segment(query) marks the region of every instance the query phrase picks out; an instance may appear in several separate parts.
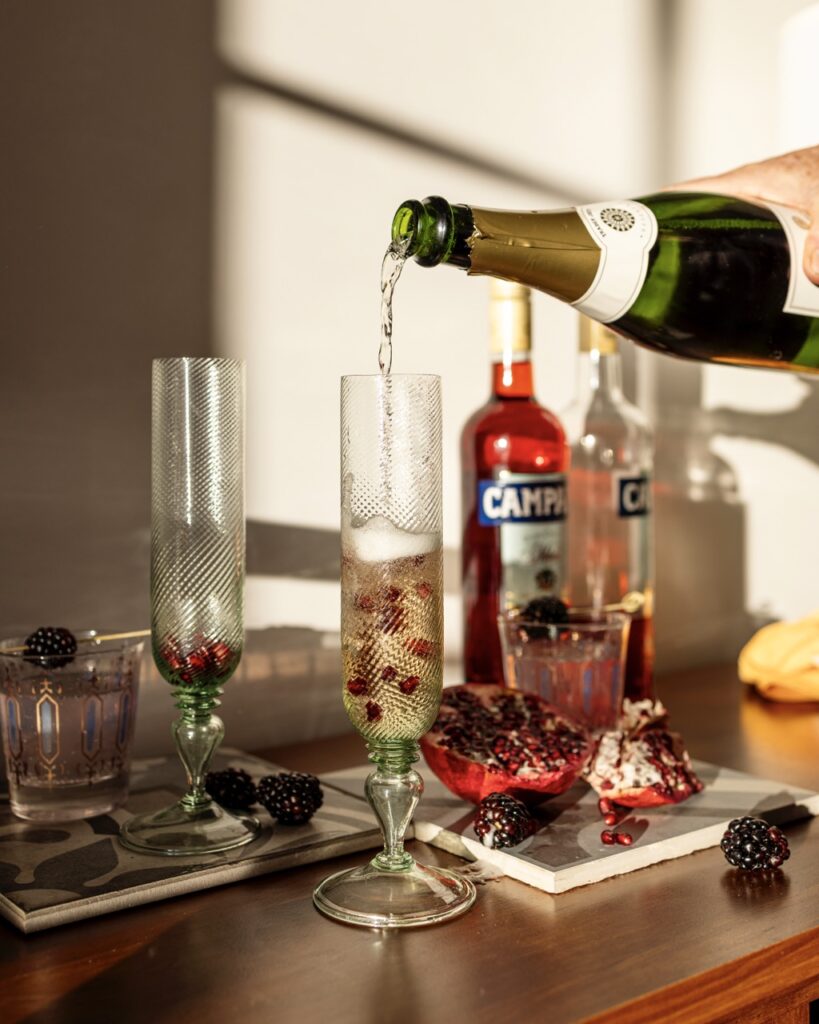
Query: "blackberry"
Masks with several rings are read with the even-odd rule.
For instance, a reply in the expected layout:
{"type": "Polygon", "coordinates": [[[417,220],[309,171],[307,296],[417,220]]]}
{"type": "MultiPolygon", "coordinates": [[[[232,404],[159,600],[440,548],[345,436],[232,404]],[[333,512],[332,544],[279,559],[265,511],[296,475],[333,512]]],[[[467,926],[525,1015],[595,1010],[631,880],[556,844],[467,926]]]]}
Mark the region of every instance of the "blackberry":
{"type": "Polygon", "coordinates": [[[244,770],[230,767],[222,771],[207,773],[205,780],[205,788],[209,795],[219,804],[228,808],[247,809],[257,802],[257,791],[250,775],[244,770]]]}
{"type": "Polygon", "coordinates": [[[779,829],[758,818],[746,816],[731,821],[721,841],[720,846],[729,864],[742,870],[759,871],[779,868],[790,855],[787,839],[779,829]]]}
{"type": "Polygon", "coordinates": [[[25,660],[49,668],[63,667],[71,662],[77,650],[77,641],[73,634],[65,627],[40,627],[26,638],[24,654],[25,660]]]}
{"type": "Polygon", "coordinates": [[[541,624],[565,624],[568,620],[568,607],[562,600],[553,596],[536,597],[527,603],[520,612],[520,620],[527,622],[535,622],[541,624]]]}
{"type": "Polygon", "coordinates": [[[536,825],[524,804],[515,798],[503,793],[492,793],[481,800],[473,827],[483,844],[491,848],[501,849],[517,846],[536,831],[536,825]]]}
{"type": "Polygon", "coordinates": [[[568,622],[568,607],[562,600],[553,596],[536,597],[529,602],[519,611],[519,618],[522,624],[519,629],[523,639],[527,636],[532,639],[555,639],[559,633],[558,627],[568,622]],[[538,623],[537,627],[531,624],[538,623]]]}
{"type": "Polygon", "coordinates": [[[305,773],[283,773],[276,775],[266,776],[259,781],[257,788],[258,798],[273,818],[285,825],[298,825],[308,822],[323,803],[323,794],[318,780],[315,776],[305,773]]]}

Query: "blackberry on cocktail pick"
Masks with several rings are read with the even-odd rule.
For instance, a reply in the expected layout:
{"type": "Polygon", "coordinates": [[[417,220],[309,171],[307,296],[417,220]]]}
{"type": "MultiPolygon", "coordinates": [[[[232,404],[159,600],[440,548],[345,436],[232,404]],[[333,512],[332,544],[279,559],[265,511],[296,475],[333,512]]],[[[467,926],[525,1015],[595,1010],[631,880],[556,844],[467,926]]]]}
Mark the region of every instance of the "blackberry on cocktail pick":
{"type": "Polygon", "coordinates": [[[25,660],[50,668],[62,667],[70,663],[77,650],[77,640],[67,628],[46,626],[40,627],[26,638],[24,654],[25,660]]]}
{"type": "Polygon", "coordinates": [[[257,791],[250,775],[242,769],[230,767],[221,771],[207,773],[205,779],[205,788],[209,795],[219,804],[227,808],[242,809],[247,809],[257,802],[257,791]]]}
{"type": "Polygon", "coordinates": [[[536,824],[523,803],[510,795],[501,793],[492,793],[483,798],[480,803],[473,827],[483,844],[488,847],[501,849],[517,846],[536,831],[536,824]]]}
{"type": "Polygon", "coordinates": [[[721,841],[720,845],[728,863],[743,870],[756,871],[778,869],[790,855],[788,841],[781,831],[763,820],[749,816],[745,816],[731,821],[721,841]]]}
{"type": "Polygon", "coordinates": [[[284,825],[296,825],[306,823],[321,806],[323,802],[323,794],[318,780],[315,776],[305,773],[282,773],[261,778],[257,786],[258,799],[272,816],[284,825]]]}
{"type": "Polygon", "coordinates": [[[530,601],[521,609],[519,617],[522,621],[543,624],[565,624],[568,620],[568,607],[562,600],[553,596],[536,597],[530,601]]]}

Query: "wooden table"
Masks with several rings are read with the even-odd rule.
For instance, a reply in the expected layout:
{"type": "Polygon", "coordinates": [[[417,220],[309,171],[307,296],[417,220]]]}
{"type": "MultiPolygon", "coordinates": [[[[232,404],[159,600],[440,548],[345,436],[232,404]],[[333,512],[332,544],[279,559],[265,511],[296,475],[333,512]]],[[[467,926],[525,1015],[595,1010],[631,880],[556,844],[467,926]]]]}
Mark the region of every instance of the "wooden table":
{"type": "MultiPolygon", "coordinates": [[[[315,884],[332,869],[361,862],[360,854],[24,937],[0,921],[0,1021],[129,1024],[267,1022],[309,1024],[421,1024],[516,1021],[678,1024],[737,1021],[747,1024],[808,1024],[810,1001],[819,997],[819,820],[787,827],[793,854],[783,873],[767,879],[736,875],[716,848],[553,897],[506,878],[482,886],[472,912],[443,926],[393,933],[361,930],[327,921],[312,908],[310,895],[315,884]]],[[[659,688],[694,756],[806,787],[819,787],[819,707],[771,705],[742,690],[731,667],[676,674],[662,680],[659,688]]],[[[354,736],[268,752],[264,754],[294,768],[319,771],[361,762],[361,742],[354,736]]],[[[416,843],[417,855],[446,865],[456,859],[416,843]]]]}

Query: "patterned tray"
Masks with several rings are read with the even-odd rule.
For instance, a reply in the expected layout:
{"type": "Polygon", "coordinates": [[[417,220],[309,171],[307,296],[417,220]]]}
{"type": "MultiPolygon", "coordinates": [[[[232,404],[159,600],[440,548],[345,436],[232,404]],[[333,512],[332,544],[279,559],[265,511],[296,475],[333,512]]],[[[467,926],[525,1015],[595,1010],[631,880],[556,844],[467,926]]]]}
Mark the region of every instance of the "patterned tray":
{"type": "MultiPolygon", "coordinates": [[[[135,761],[132,767],[132,793],[126,807],[111,814],[72,823],[27,823],[13,816],[8,805],[0,806],[0,915],[27,933],[125,908],[378,846],[382,840],[372,814],[364,801],[326,787],[324,805],[307,825],[295,827],[275,826],[263,808],[257,812],[264,829],[255,841],[234,851],[195,857],[164,857],[134,853],[120,846],[117,837],[119,825],[132,814],[158,809],[181,796],[182,767],[176,758],[135,761]]],[[[220,749],[213,761],[217,769],[229,764],[247,769],[255,778],[282,769],[238,751],[220,749]]]]}

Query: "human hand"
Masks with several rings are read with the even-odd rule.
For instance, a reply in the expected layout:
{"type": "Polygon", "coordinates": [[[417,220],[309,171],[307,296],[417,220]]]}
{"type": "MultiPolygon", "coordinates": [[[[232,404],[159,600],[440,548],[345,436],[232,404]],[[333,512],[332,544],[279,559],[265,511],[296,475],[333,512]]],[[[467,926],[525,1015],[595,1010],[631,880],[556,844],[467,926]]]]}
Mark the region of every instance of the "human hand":
{"type": "Polygon", "coordinates": [[[744,165],[720,175],[688,181],[670,186],[674,190],[686,190],[707,191],[776,203],[805,210],[811,220],[804,251],[804,271],[813,284],[819,285],[819,145],[754,163],[744,165]]]}

